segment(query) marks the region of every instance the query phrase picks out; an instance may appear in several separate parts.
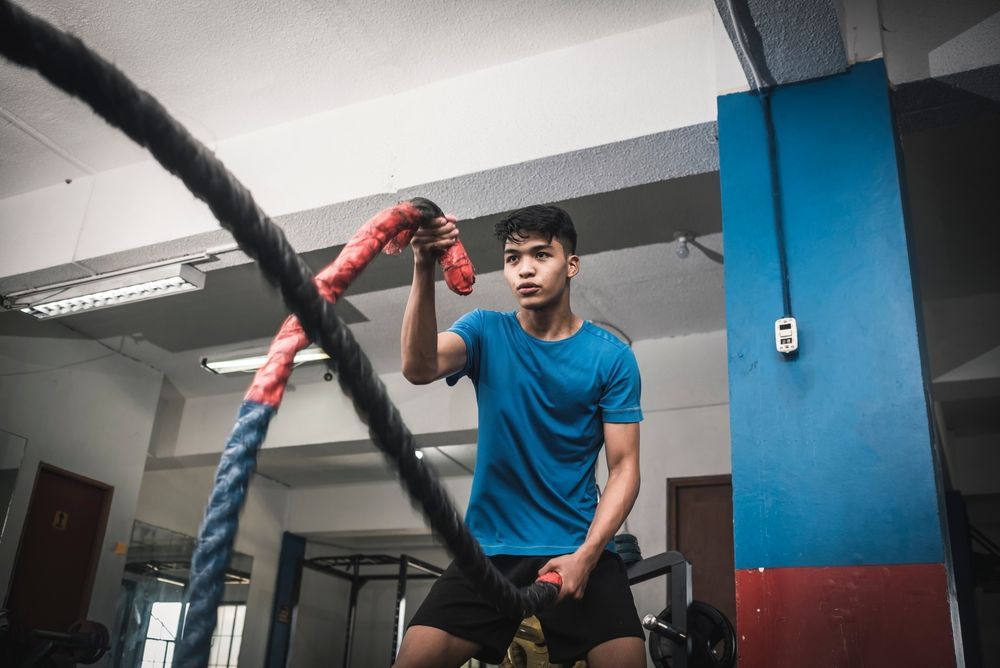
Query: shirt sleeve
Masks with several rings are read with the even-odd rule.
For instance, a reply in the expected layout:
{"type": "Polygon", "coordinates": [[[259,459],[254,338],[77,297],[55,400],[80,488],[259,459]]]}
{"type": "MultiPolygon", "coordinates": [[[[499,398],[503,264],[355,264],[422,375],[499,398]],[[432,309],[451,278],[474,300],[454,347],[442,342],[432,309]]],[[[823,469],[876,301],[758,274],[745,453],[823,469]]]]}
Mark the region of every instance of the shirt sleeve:
{"type": "Polygon", "coordinates": [[[603,423],[631,423],[640,422],[644,419],[640,404],[641,392],[641,379],[636,359],[631,349],[624,348],[612,367],[610,376],[604,388],[600,401],[603,423]]]}
{"type": "Polygon", "coordinates": [[[466,363],[464,367],[446,378],[447,385],[453,386],[460,380],[462,376],[467,375],[474,382],[478,382],[479,364],[484,318],[482,310],[476,309],[464,315],[455,322],[447,331],[458,334],[463,340],[466,346],[466,363]]]}

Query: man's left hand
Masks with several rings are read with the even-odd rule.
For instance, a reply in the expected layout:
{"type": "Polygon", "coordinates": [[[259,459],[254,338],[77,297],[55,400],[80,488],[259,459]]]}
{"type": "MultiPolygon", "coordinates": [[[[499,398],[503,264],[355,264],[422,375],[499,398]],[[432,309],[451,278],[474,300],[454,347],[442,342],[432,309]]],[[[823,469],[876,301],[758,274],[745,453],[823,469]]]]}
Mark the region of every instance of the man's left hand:
{"type": "Polygon", "coordinates": [[[590,557],[578,551],[571,554],[556,557],[550,560],[539,570],[538,576],[553,571],[558,572],[562,579],[562,584],[557,601],[569,597],[580,600],[584,595],[590,574],[597,562],[597,557],[590,557]]]}

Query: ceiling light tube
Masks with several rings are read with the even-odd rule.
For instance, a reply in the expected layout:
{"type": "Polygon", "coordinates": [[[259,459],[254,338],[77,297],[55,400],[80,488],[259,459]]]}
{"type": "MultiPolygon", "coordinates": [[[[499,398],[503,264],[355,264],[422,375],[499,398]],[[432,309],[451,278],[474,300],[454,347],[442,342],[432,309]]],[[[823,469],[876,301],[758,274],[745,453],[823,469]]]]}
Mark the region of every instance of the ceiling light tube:
{"type": "Polygon", "coordinates": [[[15,302],[10,306],[39,319],[46,319],[101,309],[204,288],[205,274],[194,267],[186,264],[172,264],[135,271],[95,277],[91,279],[43,288],[10,296],[15,302]]]}
{"type": "MultiPolygon", "coordinates": [[[[227,374],[253,372],[263,366],[267,359],[267,354],[253,354],[239,357],[221,358],[211,359],[205,356],[201,360],[201,367],[216,374],[227,374]]],[[[327,359],[330,357],[321,349],[315,346],[310,346],[299,351],[295,356],[294,361],[295,365],[327,359]]]]}

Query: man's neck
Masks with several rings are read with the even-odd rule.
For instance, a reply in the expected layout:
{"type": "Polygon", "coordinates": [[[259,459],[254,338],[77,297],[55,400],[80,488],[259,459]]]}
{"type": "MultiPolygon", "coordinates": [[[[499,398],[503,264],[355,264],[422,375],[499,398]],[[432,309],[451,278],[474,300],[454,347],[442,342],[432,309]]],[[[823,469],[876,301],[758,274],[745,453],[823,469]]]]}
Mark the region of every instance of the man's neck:
{"type": "Polygon", "coordinates": [[[560,304],[556,309],[530,310],[522,309],[517,312],[516,317],[524,331],[535,338],[552,341],[568,338],[577,332],[582,325],[582,320],[571,311],[568,304],[560,304]]]}

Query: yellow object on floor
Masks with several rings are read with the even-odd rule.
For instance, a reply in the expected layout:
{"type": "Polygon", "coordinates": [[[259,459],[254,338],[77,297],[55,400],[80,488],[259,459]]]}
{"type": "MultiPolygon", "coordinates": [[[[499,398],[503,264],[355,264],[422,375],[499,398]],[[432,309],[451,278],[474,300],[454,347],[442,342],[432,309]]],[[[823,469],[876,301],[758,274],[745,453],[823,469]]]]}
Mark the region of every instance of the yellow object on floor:
{"type": "Polygon", "coordinates": [[[550,663],[548,659],[547,645],[538,619],[533,616],[522,621],[509,648],[500,668],[586,668],[586,661],[579,661],[572,663],[550,663]]]}

